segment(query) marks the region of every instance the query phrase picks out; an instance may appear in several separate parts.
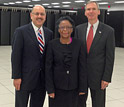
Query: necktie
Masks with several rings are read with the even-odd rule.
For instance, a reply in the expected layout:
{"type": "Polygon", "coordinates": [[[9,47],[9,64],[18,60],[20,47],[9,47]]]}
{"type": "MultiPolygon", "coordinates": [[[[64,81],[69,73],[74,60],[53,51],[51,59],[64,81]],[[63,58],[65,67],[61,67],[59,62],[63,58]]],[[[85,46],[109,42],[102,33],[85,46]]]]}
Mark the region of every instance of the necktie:
{"type": "Polygon", "coordinates": [[[44,43],[41,31],[39,28],[38,33],[38,39],[40,50],[40,51],[43,55],[44,46],[44,43]]]}
{"type": "Polygon", "coordinates": [[[88,54],[93,40],[93,25],[91,25],[88,35],[87,40],[87,52],[88,54]]]}

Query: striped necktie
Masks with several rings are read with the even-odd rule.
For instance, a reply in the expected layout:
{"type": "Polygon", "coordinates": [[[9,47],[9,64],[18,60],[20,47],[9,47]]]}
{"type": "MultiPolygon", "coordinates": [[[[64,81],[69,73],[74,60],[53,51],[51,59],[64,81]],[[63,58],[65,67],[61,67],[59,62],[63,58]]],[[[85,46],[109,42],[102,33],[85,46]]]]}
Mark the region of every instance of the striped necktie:
{"type": "Polygon", "coordinates": [[[38,33],[38,39],[40,50],[40,51],[43,55],[44,46],[44,43],[41,30],[39,28],[38,33]]]}
{"type": "Polygon", "coordinates": [[[87,40],[87,53],[89,53],[90,49],[93,39],[93,25],[91,25],[88,35],[87,40]]]}

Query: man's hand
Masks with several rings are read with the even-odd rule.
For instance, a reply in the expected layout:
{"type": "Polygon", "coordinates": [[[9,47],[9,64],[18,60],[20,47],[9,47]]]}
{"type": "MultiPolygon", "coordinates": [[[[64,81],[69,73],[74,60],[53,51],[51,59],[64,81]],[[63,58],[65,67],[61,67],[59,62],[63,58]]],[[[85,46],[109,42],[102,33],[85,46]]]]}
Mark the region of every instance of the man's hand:
{"type": "Polygon", "coordinates": [[[21,80],[22,79],[14,79],[13,81],[13,85],[14,85],[16,90],[20,90],[21,80]]]}
{"type": "Polygon", "coordinates": [[[101,84],[101,89],[103,90],[107,87],[108,87],[109,82],[103,81],[102,79],[101,84]]]}

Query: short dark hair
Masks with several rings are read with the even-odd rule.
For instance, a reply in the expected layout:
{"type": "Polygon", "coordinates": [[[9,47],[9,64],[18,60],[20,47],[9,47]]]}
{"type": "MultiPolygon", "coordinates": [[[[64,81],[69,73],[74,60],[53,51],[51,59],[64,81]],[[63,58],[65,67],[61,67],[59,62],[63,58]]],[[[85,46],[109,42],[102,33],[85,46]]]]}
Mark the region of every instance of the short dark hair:
{"type": "Polygon", "coordinates": [[[57,30],[59,27],[59,23],[60,25],[61,21],[66,20],[68,20],[71,24],[74,30],[75,26],[75,24],[73,20],[73,18],[72,20],[70,16],[63,16],[61,17],[57,20],[56,24],[57,30]]]}

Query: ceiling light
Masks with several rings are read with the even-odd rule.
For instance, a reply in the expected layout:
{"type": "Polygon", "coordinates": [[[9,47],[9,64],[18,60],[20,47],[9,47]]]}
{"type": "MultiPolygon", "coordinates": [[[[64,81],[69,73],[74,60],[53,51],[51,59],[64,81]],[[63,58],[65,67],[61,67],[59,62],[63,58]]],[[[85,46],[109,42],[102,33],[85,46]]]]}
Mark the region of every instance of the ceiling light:
{"type": "Polygon", "coordinates": [[[31,0],[34,1],[42,1],[40,0],[31,0]]]}
{"type": "Polygon", "coordinates": [[[9,5],[9,3],[2,3],[5,5],[9,5]]]}
{"type": "Polygon", "coordinates": [[[9,2],[9,4],[16,4],[13,2],[9,2]]]}
{"type": "Polygon", "coordinates": [[[33,5],[28,5],[29,7],[33,7],[33,5]]]}
{"type": "Polygon", "coordinates": [[[16,1],[15,3],[19,4],[23,2],[20,1],[16,1]]]}
{"type": "Polygon", "coordinates": [[[70,4],[72,2],[67,2],[69,1],[65,2],[61,2],[64,4],[70,4]]]}
{"type": "Polygon", "coordinates": [[[70,7],[70,5],[64,5],[61,7],[70,7]]]}
{"type": "Polygon", "coordinates": [[[52,8],[52,6],[47,6],[48,8],[52,8]]]}
{"type": "Polygon", "coordinates": [[[55,8],[59,8],[61,6],[52,6],[55,8]]]}
{"type": "Polygon", "coordinates": [[[61,3],[59,3],[50,3],[53,5],[57,5],[61,3]]]}
{"type": "Polygon", "coordinates": [[[116,1],[113,3],[124,3],[124,1],[116,1]]]}
{"type": "Polygon", "coordinates": [[[51,4],[44,3],[46,4],[42,4],[42,5],[47,6],[51,4]]]}
{"type": "Polygon", "coordinates": [[[32,2],[29,0],[25,0],[22,2],[32,2]]]}
{"type": "Polygon", "coordinates": [[[80,1],[82,0],[78,1],[74,1],[77,3],[86,2],[84,1],[80,1]]]}
{"type": "Polygon", "coordinates": [[[89,0],[92,1],[102,1],[100,0],[89,0]]]}
{"type": "Polygon", "coordinates": [[[108,2],[102,2],[97,4],[101,5],[104,4],[108,4],[108,2]]]}

